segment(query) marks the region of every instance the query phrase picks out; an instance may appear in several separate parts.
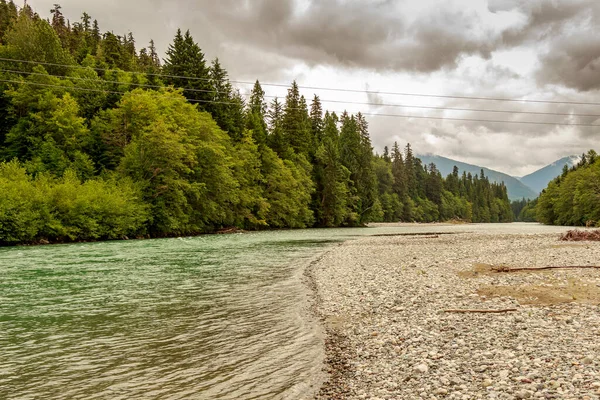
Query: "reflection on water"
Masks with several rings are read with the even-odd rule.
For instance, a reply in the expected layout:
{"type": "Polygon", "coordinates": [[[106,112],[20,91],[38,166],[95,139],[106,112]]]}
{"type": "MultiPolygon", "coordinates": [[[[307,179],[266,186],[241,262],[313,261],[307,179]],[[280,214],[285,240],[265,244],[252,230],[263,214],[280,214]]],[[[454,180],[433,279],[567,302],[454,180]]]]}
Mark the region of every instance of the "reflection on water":
{"type": "Polygon", "coordinates": [[[301,281],[305,266],[332,243],[363,235],[411,231],[430,228],[381,227],[365,229],[285,231],[190,238],[0,249],[0,399],[236,399],[307,398],[318,387],[323,356],[323,344],[318,324],[309,318],[307,307],[308,291],[301,281]]]}

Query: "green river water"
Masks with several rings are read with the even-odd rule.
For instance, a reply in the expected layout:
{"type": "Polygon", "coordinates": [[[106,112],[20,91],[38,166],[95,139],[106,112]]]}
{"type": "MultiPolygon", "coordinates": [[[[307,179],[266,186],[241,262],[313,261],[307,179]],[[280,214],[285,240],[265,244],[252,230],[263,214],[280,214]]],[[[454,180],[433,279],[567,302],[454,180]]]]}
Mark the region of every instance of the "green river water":
{"type": "Polygon", "coordinates": [[[0,399],[205,399],[303,398],[318,385],[323,355],[323,339],[318,325],[307,310],[309,291],[303,280],[303,273],[308,263],[333,243],[382,230],[378,228],[286,231],[139,241],[90,243],[34,247],[0,248],[0,399]]]}
{"type": "Polygon", "coordinates": [[[532,224],[424,226],[381,226],[376,228],[285,231],[138,241],[108,242],[32,247],[0,248],[0,399],[70,399],[169,399],[293,399],[310,398],[321,382],[324,354],[323,334],[320,326],[308,309],[311,293],[302,277],[307,265],[334,243],[366,235],[438,230],[510,233],[552,233],[565,230],[532,224]]]}

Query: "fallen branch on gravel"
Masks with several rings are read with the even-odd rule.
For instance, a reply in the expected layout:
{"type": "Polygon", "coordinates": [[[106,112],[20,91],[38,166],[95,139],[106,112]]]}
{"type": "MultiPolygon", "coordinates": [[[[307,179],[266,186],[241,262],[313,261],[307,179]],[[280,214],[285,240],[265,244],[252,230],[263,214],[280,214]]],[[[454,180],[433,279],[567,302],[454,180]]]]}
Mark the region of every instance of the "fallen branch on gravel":
{"type": "Polygon", "coordinates": [[[492,267],[492,271],[500,273],[505,273],[525,271],[534,271],[554,269],[600,269],[600,266],[556,266],[534,267],[512,268],[502,266],[500,267],[492,267]]]}
{"type": "Polygon", "coordinates": [[[449,313],[499,313],[514,312],[519,311],[515,308],[512,308],[508,309],[500,309],[496,310],[482,309],[452,309],[444,310],[444,312],[449,313]]]}
{"type": "Polygon", "coordinates": [[[374,237],[394,237],[415,236],[429,236],[450,235],[459,234],[460,232],[416,232],[411,233],[401,233],[381,234],[377,234],[371,235],[374,237]]]}
{"type": "Polygon", "coordinates": [[[581,231],[579,230],[571,230],[561,236],[560,240],[565,241],[600,241],[600,230],[581,231]]]}

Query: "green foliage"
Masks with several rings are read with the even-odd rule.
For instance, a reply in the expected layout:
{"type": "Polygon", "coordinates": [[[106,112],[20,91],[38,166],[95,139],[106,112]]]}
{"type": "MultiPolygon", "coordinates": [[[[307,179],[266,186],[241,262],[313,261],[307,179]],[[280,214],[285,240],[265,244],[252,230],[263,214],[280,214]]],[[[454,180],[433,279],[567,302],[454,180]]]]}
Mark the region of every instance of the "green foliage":
{"type": "Polygon", "coordinates": [[[98,122],[98,131],[114,154],[123,154],[118,162],[118,171],[143,184],[145,188],[145,200],[152,204],[153,224],[150,230],[157,234],[201,232],[211,228],[232,222],[231,205],[238,201],[238,184],[234,178],[231,167],[230,150],[231,146],[227,137],[216,125],[208,114],[199,112],[178,93],[170,92],[143,91],[138,89],[125,95],[117,108],[105,114],[104,119],[98,122]]]}
{"type": "Polygon", "coordinates": [[[206,62],[202,51],[191,35],[188,29],[183,36],[181,30],[178,30],[173,42],[168,49],[166,55],[165,63],[162,69],[162,73],[170,76],[165,76],[165,83],[184,90],[183,94],[188,99],[194,100],[202,110],[207,110],[212,99],[213,89],[211,85],[210,69],[206,66],[206,62]]]}
{"type": "Polygon", "coordinates": [[[53,241],[119,239],[128,235],[144,234],[144,224],[148,217],[147,207],[141,201],[139,188],[130,181],[113,177],[105,179],[97,178],[82,183],[74,172],[69,170],[60,178],[54,178],[44,173],[33,179],[17,160],[0,164],[0,202],[0,244],[11,244],[36,241],[42,239],[53,241]]]}
{"type": "Polygon", "coordinates": [[[300,95],[298,84],[294,81],[287,95],[281,123],[284,139],[287,146],[296,153],[309,157],[312,151],[313,142],[311,136],[311,123],[305,97],[300,95]]]}
{"type": "MultiPolygon", "coordinates": [[[[83,118],[79,117],[79,107],[77,101],[68,93],[59,94],[61,90],[51,91],[37,86],[21,85],[14,90],[6,92],[12,97],[11,113],[15,115],[23,115],[18,122],[8,133],[5,140],[5,148],[2,153],[5,159],[17,158],[26,162],[28,170],[32,173],[49,172],[60,176],[68,169],[72,169],[77,172],[80,177],[88,178],[94,175],[94,167],[92,161],[84,151],[84,147],[89,139],[89,131],[86,126],[83,118]]],[[[44,79],[44,76],[31,76],[31,79],[44,79]]],[[[57,78],[47,78],[53,81],[57,78]]]]}
{"type": "MultiPolygon", "coordinates": [[[[264,147],[262,154],[262,159],[264,175],[264,196],[269,205],[267,220],[271,228],[303,228],[311,226],[314,222],[312,213],[309,207],[311,198],[312,186],[309,173],[302,167],[298,167],[290,160],[281,160],[273,150],[264,147]]],[[[307,164],[305,160],[301,160],[303,167],[307,164]]]]}
{"type": "Polygon", "coordinates": [[[322,136],[316,153],[315,174],[317,186],[315,197],[316,202],[315,207],[318,225],[328,227],[339,226],[349,219],[353,212],[350,207],[349,189],[350,183],[350,172],[342,163],[340,156],[339,143],[340,139],[337,127],[337,116],[326,113],[324,120],[324,126],[322,136]]]}
{"type": "MultiPolygon", "coordinates": [[[[536,218],[541,222],[547,224],[578,226],[598,226],[600,222],[600,161],[594,151],[590,150],[579,164],[550,183],[540,196],[535,207],[536,218]]],[[[532,212],[526,209],[528,215],[532,212]]]]}
{"type": "MultiPolygon", "coordinates": [[[[61,41],[56,32],[48,22],[37,17],[30,16],[28,12],[22,11],[6,33],[3,40],[7,47],[1,48],[0,55],[4,58],[12,58],[18,60],[35,61],[56,64],[58,65],[47,68],[51,73],[58,74],[64,74],[68,68],[59,65],[70,64],[74,62],[68,53],[62,46],[61,41]]],[[[2,66],[6,68],[27,71],[31,71],[31,64],[13,63],[2,62],[2,66]]]]}

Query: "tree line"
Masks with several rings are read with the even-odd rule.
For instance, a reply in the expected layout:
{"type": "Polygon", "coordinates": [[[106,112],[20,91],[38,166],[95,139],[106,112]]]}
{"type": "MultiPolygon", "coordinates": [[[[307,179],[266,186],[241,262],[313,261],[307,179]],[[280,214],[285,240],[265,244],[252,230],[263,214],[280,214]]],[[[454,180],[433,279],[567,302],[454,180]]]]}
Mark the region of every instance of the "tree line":
{"type": "Polygon", "coordinates": [[[359,226],[374,221],[406,221],[429,222],[456,219],[478,222],[511,222],[513,217],[505,185],[493,183],[484,175],[459,174],[458,170],[443,178],[434,164],[423,166],[408,143],[402,150],[397,143],[380,155],[373,152],[367,121],[363,114],[337,113],[324,110],[318,95],[307,101],[294,81],[285,98],[268,101],[258,80],[247,97],[230,83],[227,71],[216,58],[210,64],[189,31],[178,30],[162,62],[153,43],[138,51],[133,34],[101,33],[98,22],[84,12],[80,21],[70,24],[57,4],[52,10],[52,19],[42,20],[28,5],[18,10],[12,1],[0,0],[0,223],[0,244],[11,244],[27,242],[114,239],[126,237],[183,235],[211,232],[227,227],[248,229],[359,226]]]}
{"type": "Polygon", "coordinates": [[[594,150],[590,150],[587,154],[583,154],[579,163],[570,168],[565,165],[562,174],[551,182],[536,201],[535,208],[536,220],[546,224],[576,226],[600,226],[600,159],[594,150]]]}

